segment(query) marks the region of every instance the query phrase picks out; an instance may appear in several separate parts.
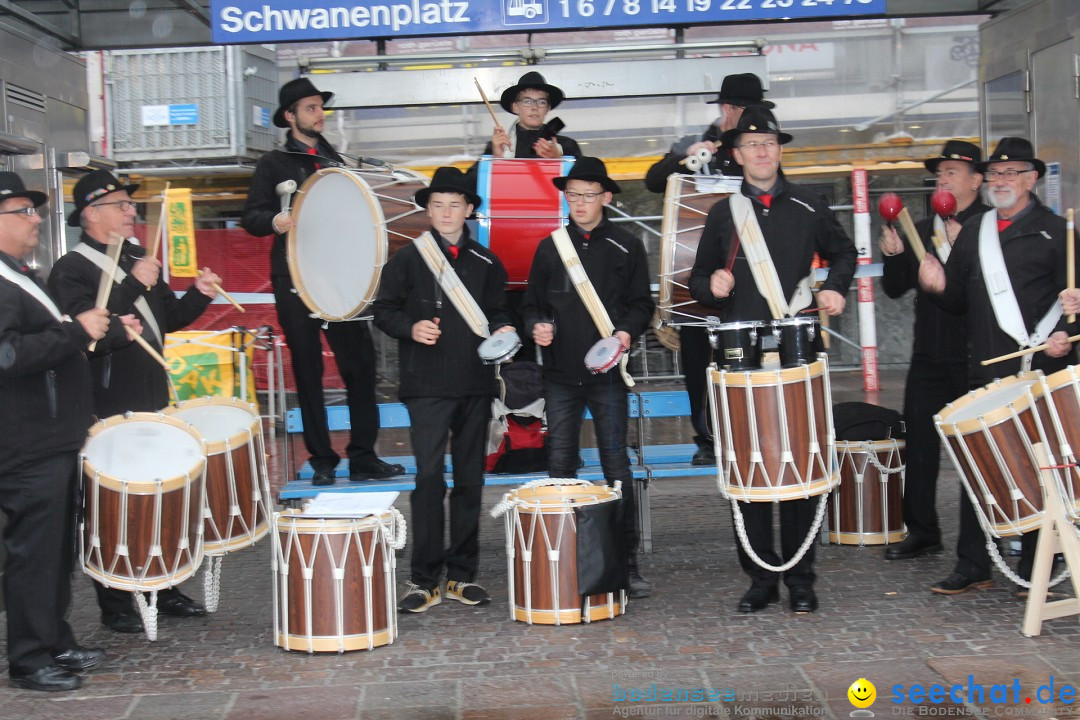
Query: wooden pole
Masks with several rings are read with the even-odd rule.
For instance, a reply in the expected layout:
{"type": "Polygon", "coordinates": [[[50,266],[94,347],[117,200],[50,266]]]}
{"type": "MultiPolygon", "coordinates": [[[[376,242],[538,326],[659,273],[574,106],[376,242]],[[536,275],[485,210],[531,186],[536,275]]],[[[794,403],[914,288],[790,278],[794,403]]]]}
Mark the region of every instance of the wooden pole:
{"type": "Polygon", "coordinates": [[[920,238],[908,211],[906,207],[899,212],[898,219],[903,231],[915,253],[917,261],[921,263],[925,255],[925,248],[920,238]]]}
{"type": "MultiPolygon", "coordinates": [[[[109,248],[109,258],[111,262],[111,268],[109,272],[103,272],[99,284],[95,307],[107,309],[108,302],[122,251],[123,245],[126,241],[123,237],[115,233],[109,233],[112,244],[109,248]]],[[[93,352],[96,348],[96,340],[89,345],[89,351],[93,352]]]]}
{"type": "Polygon", "coordinates": [[[147,257],[156,258],[160,244],[161,236],[164,226],[164,218],[167,213],[167,193],[171,184],[167,181],[162,192],[162,202],[157,224],[153,237],[149,238],[150,244],[148,248],[147,257]]]}
{"type": "MultiPolygon", "coordinates": [[[[1075,239],[1074,216],[1074,210],[1070,208],[1066,212],[1067,226],[1067,286],[1069,290],[1075,290],[1075,239]]],[[[1076,319],[1076,313],[1070,313],[1067,318],[1068,323],[1074,323],[1076,319]]]]}

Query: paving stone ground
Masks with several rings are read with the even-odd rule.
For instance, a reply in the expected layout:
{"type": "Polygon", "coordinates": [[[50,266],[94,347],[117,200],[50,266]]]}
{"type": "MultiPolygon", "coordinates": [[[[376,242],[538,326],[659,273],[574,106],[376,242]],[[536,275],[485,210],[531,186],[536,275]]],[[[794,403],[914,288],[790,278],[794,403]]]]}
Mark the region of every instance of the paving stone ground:
{"type": "MultiPolygon", "coordinates": [[[[277,649],[272,641],[271,543],[267,540],[224,559],[220,607],[212,616],[193,620],[161,619],[158,641],[112,633],[99,625],[92,591],[83,576],[78,578],[71,621],[84,645],[106,648],[110,659],[87,677],[82,690],[53,696],[0,688],[0,720],[51,718],[169,720],[315,718],[319,720],[391,718],[395,720],[656,717],[848,718],[853,710],[845,692],[861,676],[876,685],[875,717],[1068,717],[1072,706],[1059,698],[1062,687],[1080,685],[1080,624],[1075,616],[1046,622],[1041,636],[1027,639],[1019,632],[1024,606],[1001,575],[991,590],[953,597],[935,596],[926,588],[949,573],[954,559],[958,482],[951,470],[943,475],[939,504],[946,534],[946,553],[910,561],[885,562],[881,548],[817,545],[819,612],[796,616],[782,602],[754,615],[740,615],[734,608],[748,583],[738,567],[729,512],[712,479],[677,479],[655,482],[652,493],[655,552],[642,563],[656,590],[649,599],[631,602],[624,616],[587,625],[529,626],[509,619],[503,521],[483,516],[481,579],[495,597],[492,605],[474,609],[448,600],[424,614],[399,618],[399,639],[374,651],[311,655],[277,649]],[[913,685],[960,685],[955,698],[939,704],[914,704],[906,695],[913,685]],[[1007,703],[991,698],[994,684],[1008,686],[1007,703]],[[1052,683],[1058,703],[1041,704],[1052,683]],[[899,684],[905,701],[892,702],[899,684]],[[666,692],[682,700],[661,702],[666,692]]],[[[834,377],[834,400],[863,399],[859,376],[851,372],[834,377]]],[[[883,374],[889,391],[871,399],[895,408],[904,373],[894,370],[883,374]]],[[[399,553],[399,587],[405,584],[409,547],[399,553]]],[[[661,431],[674,441],[686,441],[687,428],[676,426],[661,431]]],[[[202,597],[201,574],[184,585],[190,595],[202,597]]],[[[502,489],[487,488],[483,502],[488,509],[499,500],[502,489]]],[[[403,495],[396,504],[408,516],[408,498],[403,495]]]]}

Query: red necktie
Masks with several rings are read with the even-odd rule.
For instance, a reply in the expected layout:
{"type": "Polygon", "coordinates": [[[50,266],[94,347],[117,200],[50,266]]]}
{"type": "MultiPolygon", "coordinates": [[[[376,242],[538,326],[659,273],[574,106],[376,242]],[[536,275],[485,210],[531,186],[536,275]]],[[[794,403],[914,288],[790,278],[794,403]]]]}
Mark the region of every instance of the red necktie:
{"type": "Polygon", "coordinates": [[[762,194],[757,197],[766,208],[771,208],[772,195],[767,193],[762,194]]]}
{"type": "Polygon", "coordinates": [[[1003,232],[1006,229],[1014,222],[1010,219],[1005,219],[999,218],[997,221],[997,228],[999,233],[1003,232]]]}
{"type": "Polygon", "coordinates": [[[451,256],[455,261],[458,257],[460,248],[456,245],[449,245],[449,251],[451,256]]]}
{"type": "MultiPolygon", "coordinates": [[[[312,147],[307,147],[307,154],[315,156],[318,155],[316,148],[312,147]]],[[[322,169],[320,163],[316,162],[315,165],[316,170],[322,169]]]]}

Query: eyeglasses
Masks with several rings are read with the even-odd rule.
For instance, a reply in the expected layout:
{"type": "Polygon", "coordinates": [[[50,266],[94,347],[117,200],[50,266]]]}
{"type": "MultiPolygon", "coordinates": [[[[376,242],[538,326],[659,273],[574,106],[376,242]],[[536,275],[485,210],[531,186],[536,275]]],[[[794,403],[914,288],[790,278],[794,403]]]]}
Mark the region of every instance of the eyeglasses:
{"type": "Polygon", "coordinates": [[[118,200],[120,201],[103,202],[90,205],[90,207],[97,207],[113,205],[118,207],[122,212],[128,210],[136,210],[138,203],[131,200],[118,200]]]}
{"type": "Polygon", "coordinates": [[[13,214],[24,215],[28,217],[34,217],[39,215],[37,208],[33,206],[31,206],[13,210],[0,212],[0,215],[13,214]]]}
{"type": "Polygon", "coordinates": [[[743,143],[738,146],[741,149],[749,151],[753,151],[760,148],[765,150],[770,151],[779,146],[779,143],[775,141],[748,141],[750,142],[743,143]]]}
{"type": "Polygon", "coordinates": [[[597,202],[598,198],[604,193],[586,192],[588,193],[568,192],[563,193],[569,203],[573,203],[581,201],[591,204],[597,202]]]}
{"type": "Polygon", "coordinates": [[[1001,178],[1011,182],[1015,180],[1021,174],[1029,172],[1034,172],[1034,169],[1017,170],[1015,169],[1010,169],[1002,171],[987,170],[985,174],[986,179],[992,181],[1001,178]]]}
{"type": "Polygon", "coordinates": [[[524,97],[516,100],[517,103],[523,106],[528,107],[546,108],[549,107],[550,103],[548,99],[540,98],[524,97]]]}

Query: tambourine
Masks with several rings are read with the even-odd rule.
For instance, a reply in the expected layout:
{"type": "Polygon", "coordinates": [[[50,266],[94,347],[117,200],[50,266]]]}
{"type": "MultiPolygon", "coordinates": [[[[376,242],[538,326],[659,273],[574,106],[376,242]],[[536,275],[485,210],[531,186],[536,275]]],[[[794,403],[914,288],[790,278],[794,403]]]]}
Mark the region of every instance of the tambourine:
{"type": "Polygon", "coordinates": [[[625,350],[621,341],[616,337],[612,336],[600,340],[593,345],[586,355],[584,361],[588,370],[594,374],[606,373],[618,364],[625,350]]]}
{"type": "Polygon", "coordinates": [[[483,341],[478,348],[478,354],[484,364],[495,365],[509,361],[518,351],[523,346],[519,336],[514,330],[509,331],[492,335],[483,341]]]}

